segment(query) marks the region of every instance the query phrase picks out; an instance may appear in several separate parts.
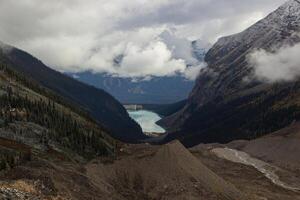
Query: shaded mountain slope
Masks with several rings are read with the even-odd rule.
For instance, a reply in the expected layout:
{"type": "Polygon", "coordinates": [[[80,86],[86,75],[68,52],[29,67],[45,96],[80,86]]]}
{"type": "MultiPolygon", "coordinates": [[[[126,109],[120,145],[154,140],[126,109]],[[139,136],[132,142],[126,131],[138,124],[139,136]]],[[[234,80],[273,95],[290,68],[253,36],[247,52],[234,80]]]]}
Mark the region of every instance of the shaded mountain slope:
{"type": "Polygon", "coordinates": [[[184,100],[170,104],[144,104],[143,107],[145,109],[150,110],[162,116],[167,116],[171,115],[175,113],[184,107],[187,101],[185,100],[184,100]]]}
{"type": "Polygon", "coordinates": [[[0,56],[0,171],[7,171],[17,166],[35,159],[40,158],[52,159],[54,157],[59,160],[74,162],[80,162],[91,159],[97,156],[110,155],[114,155],[118,141],[114,139],[110,136],[110,131],[96,122],[85,112],[81,110],[75,105],[66,101],[48,89],[25,77],[23,74],[16,71],[9,65],[3,61],[3,57],[0,56]]]}
{"type": "Polygon", "coordinates": [[[300,30],[300,2],[293,0],[289,0],[274,12],[241,33],[219,39],[219,40],[208,52],[205,59],[208,64],[207,71],[201,74],[198,78],[195,86],[185,107],[175,114],[164,119],[159,123],[168,128],[173,133],[169,134],[167,138],[180,138],[185,144],[190,146],[202,142],[228,142],[235,139],[245,138],[248,139],[254,138],[281,128],[286,126],[294,120],[299,118],[300,109],[299,104],[300,93],[298,81],[290,82],[282,82],[271,84],[258,81],[253,76],[253,67],[248,63],[247,56],[256,49],[263,49],[269,51],[287,45],[293,45],[300,42],[300,36],[297,34],[300,30]],[[250,81],[245,81],[246,78],[252,80],[250,81]]]}
{"type": "Polygon", "coordinates": [[[60,95],[69,101],[81,106],[82,108],[87,110],[99,123],[111,130],[112,136],[126,142],[136,142],[141,139],[145,138],[138,124],[131,119],[123,106],[110,95],[102,90],[84,84],[49,68],[40,61],[24,51],[11,47],[6,47],[10,50],[4,52],[2,56],[6,63],[12,67],[15,70],[24,74],[28,77],[60,95]]]}
{"type": "Polygon", "coordinates": [[[52,91],[26,76],[22,73],[15,70],[0,50],[0,199],[24,200],[27,199],[66,199],[58,194],[56,187],[61,187],[64,192],[69,193],[80,187],[82,189],[76,192],[75,196],[81,199],[99,197],[107,197],[105,191],[97,188],[84,177],[79,169],[83,164],[96,157],[105,157],[112,158],[115,154],[118,141],[112,138],[109,130],[102,126],[94,120],[83,110],[77,105],[67,101],[52,91]],[[82,191],[88,191],[83,197],[82,191]]]}

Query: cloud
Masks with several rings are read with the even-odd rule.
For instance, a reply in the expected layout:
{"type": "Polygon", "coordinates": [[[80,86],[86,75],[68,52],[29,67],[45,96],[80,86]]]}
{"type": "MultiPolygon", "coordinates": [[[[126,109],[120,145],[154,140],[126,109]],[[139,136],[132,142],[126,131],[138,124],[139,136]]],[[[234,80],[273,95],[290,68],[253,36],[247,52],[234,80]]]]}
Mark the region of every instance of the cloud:
{"type": "Polygon", "coordinates": [[[0,51],[1,51],[5,53],[9,53],[12,49],[12,47],[0,41],[0,51]]]}
{"type": "Polygon", "coordinates": [[[249,62],[254,68],[254,73],[256,77],[260,80],[270,82],[287,81],[291,81],[295,79],[300,77],[300,61],[299,57],[300,53],[300,44],[296,44],[295,46],[289,46],[283,47],[278,50],[274,52],[268,52],[264,50],[257,50],[249,55],[249,62]]]}
{"type": "Polygon", "coordinates": [[[195,39],[201,39],[207,42],[214,42],[218,37],[238,32],[244,29],[264,16],[286,0],[255,0],[251,1],[229,0],[156,0],[149,1],[139,0],[112,0],[108,1],[102,0],[54,0],[50,1],[30,0],[14,1],[0,0],[0,39],[4,42],[23,49],[42,60],[51,67],[61,71],[76,72],[82,71],[105,72],[121,76],[169,76],[178,73],[186,74],[200,65],[192,56],[190,42],[195,39]],[[122,55],[124,56],[120,65],[116,67],[114,60],[122,55]],[[186,65],[193,65],[193,68],[186,68],[186,65]]]}
{"type": "Polygon", "coordinates": [[[183,72],[186,67],[185,61],[181,59],[176,59],[172,58],[172,52],[167,48],[166,44],[161,41],[153,41],[145,47],[141,47],[134,44],[129,43],[124,53],[123,61],[119,67],[116,67],[115,73],[119,73],[120,75],[137,77],[150,76],[168,76],[173,75],[177,72],[183,72]]]}
{"type": "Polygon", "coordinates": [[[200,38],[209,42],[215,42],[218,37],[239,32],[251,25],[265,16],[285,2],[287,0],[254,0],[250,1],[230,0],[173,0],[161,5],[156,9],[137,16],[131,16],[123,20],[118,26],[125,29],[130,29],[134,27],[152,26],[156,26],[161,24],[165,24],[172,27],[176,27],[179,33],[183,36],[190,38],[196,39],[200,38]]]}
{"type": "MultiPolygon", "coordinates": [[[[169,30],[170,31],[165,31],[160,34],[159,36],[164,43],[165,43],[172,53],[173,58],[177,59],[181,59],[185,60],[186,63],[190,65],[194,65],[198,63],[198,61],[193,55],[193,50],[192,46],[191,41],[185,38],[177,36],[173,33],[177,30],[174,31],[173,29],[173,32],[169,30]]],[[[203,48],[205,48],[204,45],[203,48]]]]}
{"type": "MultiPolygon", "coordinates": [[[[191,42],[177,37],[170,32],[166,33],[169,36],[167,41],[165,38],[166,31],[161,34],[163,35],[156,36],[154,33],[146,42],[140,41],[139,37],[136,38],[123,43],[121,42],[113,48],[99,47],[93,56],[89,58],[86,62],[90,67],[90,70],[96,72],[107,72],[113,74],[114,76],[125,77],[139,78],[143,77],[149,80],[150,76],[172,76],[176,74],[185,76],[187,79],[194,80],[194,76],[190,75],[191,68],[195,71],[196,67],[199,63],[192,55],[191,42]],[[119,56],[120,59],[118,64],[116,64],[114,59],[119,56]],[[104,63],[99,66],[107,66],[104,68],[98,68],[99,63],[104,63]],[[187,67],[187,65],[191,65],[194,67],[187,67]]],[[[130,34],[126,36],[130,39],[130,34]]],[[[149,32],[149,30],[143,30],[143,31],[149,32]]],[[[146,34],[142,34],[144,38],[146,34]]]]}
{"type": "MultiPolygon", "coordinates": [[[[121,77],[142,78],[154,76],[171,76],[177,74],[185,75],[185,72],[187,64],[197,64],[197,60],[192,55],[191,41],[176,37],[172,32],[168,31],[168,35],[172,40],[163,38],[165,31],[161,28],[144,28],[142,29],[125,32],[116,32],[111,35],[97,39],[96,45],[89,37],[76,37],[72,38],[63,36],[55,38],[58,42],[48,39],[43,39],[43,41],[35,41],[31,47],[39,52],[40,57],[50,60],[49,66],[57,66],[58,71],[73,72],[79,72],[87,70],[97,73],[107,73],[121,77]],[[116,66],[115,59],[121,56],[121,63],[116,66]],[[80,45],[69,48],[75,40],[80,45]],[[127,37],[127,41],[122,39],[127,37]],[[46,44],[47,49],[43,48],[46,44]],[[49,51],[54,53],[48,54],[49,51]],[[91,45],[94,48],[90,49],[91,45]]],[[[189,75],[188,79],[192,78],[189,75]]]]}
{"type": "Polygon", "coordinates": [[[184,75],[187,79],[191,80],[195,80],[201,72],[202,70],[206,68],[207,64],[206,66],[206,63],[200,63],[199,65],[187,67],[185,71],[184,70],[184,75]]]}

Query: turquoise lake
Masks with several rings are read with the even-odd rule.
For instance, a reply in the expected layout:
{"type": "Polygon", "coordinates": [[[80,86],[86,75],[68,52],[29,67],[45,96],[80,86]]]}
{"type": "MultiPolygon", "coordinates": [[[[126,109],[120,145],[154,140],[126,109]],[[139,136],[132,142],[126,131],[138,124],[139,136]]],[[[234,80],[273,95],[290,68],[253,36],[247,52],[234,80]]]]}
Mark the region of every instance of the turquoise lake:
{"type": "Polygon", "coordinates": [[[140,125],[143,130],[143,132],[152,133],[164,133],[165,131],[164,129],[156,124],[156,122],[160,120],[161,118],[159,115],[153,112],[145,110],[138,110],[136,111],[128,111],[129,114],[131,118],[132,118],[140,125]]]}

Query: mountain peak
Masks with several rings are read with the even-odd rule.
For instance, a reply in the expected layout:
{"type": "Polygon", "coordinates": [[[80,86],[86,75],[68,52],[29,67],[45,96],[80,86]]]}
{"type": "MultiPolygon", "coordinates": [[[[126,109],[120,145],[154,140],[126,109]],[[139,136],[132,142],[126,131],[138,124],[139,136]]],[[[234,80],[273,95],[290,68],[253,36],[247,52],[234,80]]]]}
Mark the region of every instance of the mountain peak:
{"type": "Polygon", "coordinates": [[[290,0],[288,1],[278,8],[275,12],[281,12],[281,14],[285,15],[281,17],[288,16],[296,16],[298,20],[300,17],[300,0],[290,0]]]}
{"type": "Polygon", "coordinates": [[[295,6],[300,6],[300,1],[298,0],[288,0],[287,2],[282,5],[283,6],[292,6],[290,5],[294,6],[297,5],[295,6]]]}
{"type": "MultiPolygon", "coordinates": [[[[267,16],[263,19],[259,21],[245,30],[239,33],[228,36],[222,37],[218,40],[212,49],[218,49],[218,47],[225,46],[227,50],[233,49],[242,44],[247,47],[246,50],[252,47],[265,46],[259,43],[265,39],[262,38],[267,38],[271,35],[273,35],[273,43],[268,44],[280,44],[281,46],[286,44],[290,44],[294,43],[288,40],[294,40],[294,37],[289,37],[295,33],[299,32],[300,28],[300,0],[289,0],[267,16]],[[275,41],[282,41],[278,42],[275,41]],[[284,40],[287,39],[287,41],[284,40]]],[[[265,47],[270,49],[270,46],[265,47]]],[[[212,53],[211,51],[208,53],[212,53]]],[[[207,57],[211,57],[210,55],[207,57]]]]}

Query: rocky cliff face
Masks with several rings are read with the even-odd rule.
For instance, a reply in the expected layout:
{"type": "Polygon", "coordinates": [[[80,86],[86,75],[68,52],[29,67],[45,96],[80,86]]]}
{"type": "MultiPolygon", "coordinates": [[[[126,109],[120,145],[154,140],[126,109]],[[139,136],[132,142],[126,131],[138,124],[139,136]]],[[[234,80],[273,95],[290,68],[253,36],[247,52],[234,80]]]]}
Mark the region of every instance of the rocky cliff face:
{"type": "MultiPolygon", "coordinates": [[[[282,83],[270,84],[258,81],[253,76],[253,69],[248,60],[248,55],[256,49],[263,49],[271,52],[281,47],[288,45],[293,45],[300,42],[299,32],[300,30],[300,2],[296,0],[289,0],[275,11],[257,23],[240,33],[226,37],[220,38],[214,46],[210,49],[206,55],[205,60],[208,64],[208,68],[197,79],[196,84],[184,109],[164,119],[161,123],[173,131],[188,132],[192,135],[202,135],[203,131],[209,129],[207,133],[211,134],[213,129],[217,127],[221,129],[227,127],[229,131],[233,131],[245,134],[247,131],[247,136],[255,134],[247,128],[238,128],[237,124],[254,123],[254,117],[271,110],[256,109],[259,107],[250,107],[255,111],[251,114],[248,109],[251,102],[256,102],[255,104],[265,103],[263,108],[268,108],[275,107],[278,101],[283,101],[284,96],[278,97],[284,92],[286,96],[298,94],[298,89],[297,82],[289,83],[282,83]],[[247,120],[236,120],[235,117],[247,120]],[[227,123],[223,123],[227,120],[227,123]]],[[[226,140],[241,137],[241,135],[221,137],[226,140]]],[[[259,128],[263,120],[256,123],[259,128]]],[[[292,100],[288,100],[289,104],[296,99],[292,100]]],[[[213,139],[220,139],[216,135],[213,139]]],[[[266,131],[261,129],[260,134],[266,131]]]]}

